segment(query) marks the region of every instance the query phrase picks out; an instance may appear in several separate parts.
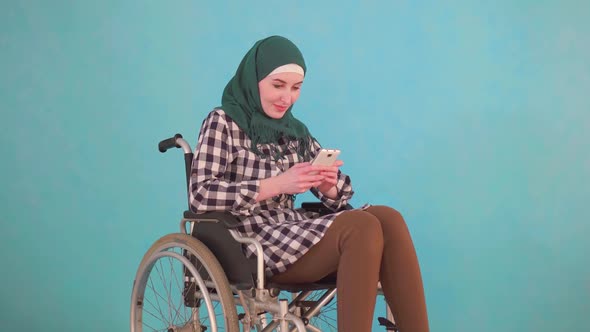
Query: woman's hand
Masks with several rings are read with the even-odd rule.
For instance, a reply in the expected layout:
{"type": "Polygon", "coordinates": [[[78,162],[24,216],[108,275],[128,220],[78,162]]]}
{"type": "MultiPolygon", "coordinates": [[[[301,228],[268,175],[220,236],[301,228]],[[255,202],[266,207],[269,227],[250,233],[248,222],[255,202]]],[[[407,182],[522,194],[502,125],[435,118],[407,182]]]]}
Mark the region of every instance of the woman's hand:
{"type": "Polygon", "coordinates": [[[283,173],[277,176],[279,186],[281,193],[294,194],[304,193],[312,187],[317,187],[325,180],[324,176],[320,173],[321,170],[319,166],[313,166],[308,162],[296,164],[283,173]]]}
{"type": "Polygon", "coordinates": [[[313,166],[308,162],[296,164],[283,173],[274,177],[261,180],[260,189],[257,201],[261,201],[280,194],[296,194],[303,193],[313,187],[317,187],[321,185],[325,179],[320,173],[322,166],[313,166]]]}
{"type": "Polygon", "coordinates": [[[343,165],[343,161],[337,159],[332,166],[316,166],[320,172],[319,174],[324,178],[322,182],[316,187],[321,193],[330,198],[335,199],[337,196],[337,190],[336,186],[338,179],[338,173],[339,167],[343,165]]]}

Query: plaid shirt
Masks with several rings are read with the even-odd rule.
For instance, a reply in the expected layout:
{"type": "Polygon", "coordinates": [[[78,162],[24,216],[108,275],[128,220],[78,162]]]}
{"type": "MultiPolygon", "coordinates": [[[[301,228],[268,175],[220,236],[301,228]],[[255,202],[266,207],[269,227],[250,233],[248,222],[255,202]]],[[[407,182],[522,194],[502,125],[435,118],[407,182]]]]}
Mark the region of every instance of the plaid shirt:
{"type": "MultiPolygon", "coordinates": [[[[215,109],[207,117],[202,124],[194,156],[190,181],[190,195],[191,211],[198,213],[213,211],[229,211],[241,220],[241,224],[236,230],[243,236],[253,238],[260,242],[263,248],[267,274],[272,275],[282,272],[304,254],[320,240],[338,213],[322,216],[294,208],[294,196],[283,194],[256,203],[261,179],[277,176],[297,163],[303,162],[296,152],[297,142],[293,140],[281,139],[276,144],[281,151],[286,151],[283,159],[276,162],[271,158],[261,158],[250,150],[251,141],[232,119],[221,109],[215,109]]],[[[350,178],[339,171],[337,184],[338,194],[337,199],[330,199],[314,188],[310,190],[329,208],[335,211],[346,204],[353,194],[350,178]]],[[[253,245],[248,245],[243,247],[247,257],[251,256],[255,253],[253,245]]],[[[267,155],[270,150],[268,144],[259,144],[259,150],[267,155]]],[[[314,140],[312,158],[321,147],[318,142],[314,140]]]]}

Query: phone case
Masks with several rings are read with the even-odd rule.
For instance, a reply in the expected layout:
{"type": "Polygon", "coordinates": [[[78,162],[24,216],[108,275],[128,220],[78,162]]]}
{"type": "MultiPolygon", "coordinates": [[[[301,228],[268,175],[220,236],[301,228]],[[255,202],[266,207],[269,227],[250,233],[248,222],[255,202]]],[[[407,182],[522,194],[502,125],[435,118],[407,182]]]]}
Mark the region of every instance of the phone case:
{"type": "Polygon", "coordinates": [[[311,163],[313,165],[330,166],[337,160],[339,153],[340,155],[340,151],[336,149],[322,149],[314,159],[311,163]]]}

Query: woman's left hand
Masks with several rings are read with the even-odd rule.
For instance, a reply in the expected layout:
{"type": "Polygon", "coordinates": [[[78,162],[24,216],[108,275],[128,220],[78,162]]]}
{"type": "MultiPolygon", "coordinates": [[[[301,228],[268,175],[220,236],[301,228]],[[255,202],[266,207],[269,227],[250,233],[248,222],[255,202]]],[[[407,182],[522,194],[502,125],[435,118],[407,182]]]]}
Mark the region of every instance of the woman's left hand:
{"type": "Polygon", "coordinates": [[[324,176],[324,180],[322,182],[317,188],[321,193],[333,199],[337,198],[336,197],[337,193],[336,185],[338,180],[338,173],[339,167],[343,165],[343,161],[337,159],[332,166],[319,166],[313,167],[318,170],[320,175],[324,176]]]}

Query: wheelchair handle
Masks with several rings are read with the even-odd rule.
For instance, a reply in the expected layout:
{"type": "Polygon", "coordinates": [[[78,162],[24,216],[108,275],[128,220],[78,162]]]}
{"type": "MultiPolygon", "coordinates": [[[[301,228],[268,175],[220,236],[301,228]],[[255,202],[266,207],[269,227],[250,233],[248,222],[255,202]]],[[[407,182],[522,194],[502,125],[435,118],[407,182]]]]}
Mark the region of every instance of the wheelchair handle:
{"type": "Polygon", "coordinates": [[[170,138],[160,141],[158,145],[159,151],[163,153],[167,151],[169,149],[175,147],[180,149],[180,145],[176,143],[177,138],[182,138],[182,134],[177,133],[177,134],[170,138]]]}
{"type": "Polygon", "coordinates": [[[159,142],[158,147],[159,151],[162,153],[166,152],[168,149],[175,148],[183,148],[185,154],[190,153],[191,153],[191,149],[189,144],[183,138],[181,134],[178,133],[172,137],[163,140],[159,142]]]}

